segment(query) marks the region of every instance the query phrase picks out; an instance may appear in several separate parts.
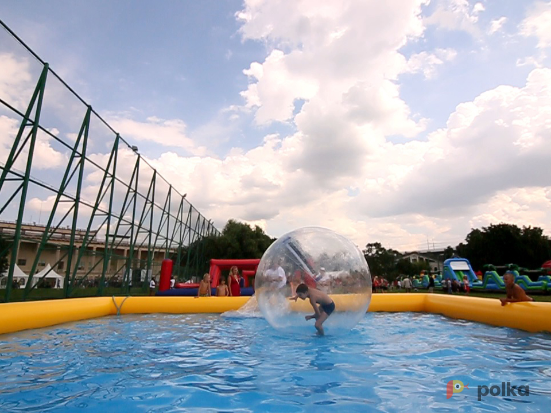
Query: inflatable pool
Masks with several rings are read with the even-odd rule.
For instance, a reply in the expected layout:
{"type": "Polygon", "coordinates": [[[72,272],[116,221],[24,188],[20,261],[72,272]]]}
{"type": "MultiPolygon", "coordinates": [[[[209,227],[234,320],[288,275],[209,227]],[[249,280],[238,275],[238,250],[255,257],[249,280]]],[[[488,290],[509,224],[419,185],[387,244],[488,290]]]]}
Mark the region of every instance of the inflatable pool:
{"type": "MultiPolygon", "coordinates": [[[[0,334],[50,326],[68,322],[119,314],[167,313],[175,314],[206,313],[220,313],[239,309],[251,298],[247,297],[209,297],[205,298],[185,297],[97,297],[0,304],[0,334]]],[[[533,332],[551,332],[551,303],[531,302],[514,303],[502,307],[499,300],[485,298],[418,293],[414,294],[381,294],[373,295],[368,312],[422,312],[440,314],[450,317],[533,332]]],[[[353,302],[349,297],[336,295],[332,297],[341,309],[346,309],[347,302],[353,302]]],[[[297,305],[297,309],[308,308],[297,305]]]]}

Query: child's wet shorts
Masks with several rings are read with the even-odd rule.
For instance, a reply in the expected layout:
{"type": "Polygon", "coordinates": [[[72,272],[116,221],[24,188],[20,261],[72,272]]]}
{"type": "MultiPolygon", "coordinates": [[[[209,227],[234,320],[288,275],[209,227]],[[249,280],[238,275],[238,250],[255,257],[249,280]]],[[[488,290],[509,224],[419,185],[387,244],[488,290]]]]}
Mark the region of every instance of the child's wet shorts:
{"type": "Polygon", "coordinates": [[[329,316],[335,309],[335,304],[333,301],[329,304],[322,304],[320,305],[324,312],[329,316]]]}

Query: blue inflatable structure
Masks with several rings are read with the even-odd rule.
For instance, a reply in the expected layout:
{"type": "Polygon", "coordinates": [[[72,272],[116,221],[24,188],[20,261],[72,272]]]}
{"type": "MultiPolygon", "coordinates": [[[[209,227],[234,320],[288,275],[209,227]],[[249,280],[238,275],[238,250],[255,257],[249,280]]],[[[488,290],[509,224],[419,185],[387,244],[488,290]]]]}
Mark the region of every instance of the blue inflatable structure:
{"type": "Polygon", "coordinates": [[[459,283],[463,283],[464,276],[467,276],[470,285],[472,286],[478,282],[480,282],[474,272],[468,259],[462,258],[451,258],[444,261],[444,265],[443,269],[442,278],[444,280],[451,279],[452,281],[456,279],[459,283]]]}
{"type": "MultiPolygon", "coordinates": [[[[505,284],[502,277],[495,271],[486,271],[482,281],[478,279],[471,266],[469,260],[462,258],[454,258],[445,260],[442,279],[447,279],[456,280],[462,284],[463,278],[466,274],[470,287],[474,290],[484,290],[505,291],[505,284]]],[[[527,291],[545,292],[549,287],[551,290],[551,277],[547,276],[540,276],[537,281],[531,281],[529,277],[525,275],[520,275],[517,270],[510,270],[515,276],[515,283],[527,291]]]]}

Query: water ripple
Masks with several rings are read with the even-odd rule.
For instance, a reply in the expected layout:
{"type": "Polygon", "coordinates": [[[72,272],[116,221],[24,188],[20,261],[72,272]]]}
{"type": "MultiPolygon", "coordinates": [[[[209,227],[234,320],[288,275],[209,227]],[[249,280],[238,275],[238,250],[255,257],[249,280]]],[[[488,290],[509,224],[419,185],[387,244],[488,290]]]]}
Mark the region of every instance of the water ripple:
{"type": "Polygon", "coordinates": [[[413,411],[545,411],[551,399],[551,336],[498,328],[427,314],[398,313],[394,314],[369,313],[355,329],[345,335],[320,338],[305,335],[291,337],[273,330],[262,318],[227,318],[214,315],[138,315],[97,319],[50,328],[0,336],[0,412],[133,411],[137,412],[220,411],[246,412],[261,411],[317,412],[322,411],[367,411],[390,412],[413,411]],[[530,396],[508,395],[478,397],[478,386],[490,386],[508,381],[513,385],[529,385],[530,396]],[[446,383],[453,379],[462,381],[470,387],[446,400],[446,383]]]}

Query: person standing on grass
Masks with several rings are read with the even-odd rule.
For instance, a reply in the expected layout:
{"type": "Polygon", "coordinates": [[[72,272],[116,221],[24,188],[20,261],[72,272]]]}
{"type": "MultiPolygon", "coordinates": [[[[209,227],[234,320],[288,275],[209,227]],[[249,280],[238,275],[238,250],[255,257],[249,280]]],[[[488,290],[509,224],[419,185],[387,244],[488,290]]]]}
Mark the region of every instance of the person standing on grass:
{"type": "Polygon", "coordinates": [[[412,283],[408,276],[403,281],[403,286],[406,291],[406,293],[410,293],[412,288],[412,283]]]}
{"type": "Polygon", "coordinates": [[[466,295],[469,295],[470,289],[469,281],[467,276],[465,275],[463,278],[464,287],[466,295]]]}

